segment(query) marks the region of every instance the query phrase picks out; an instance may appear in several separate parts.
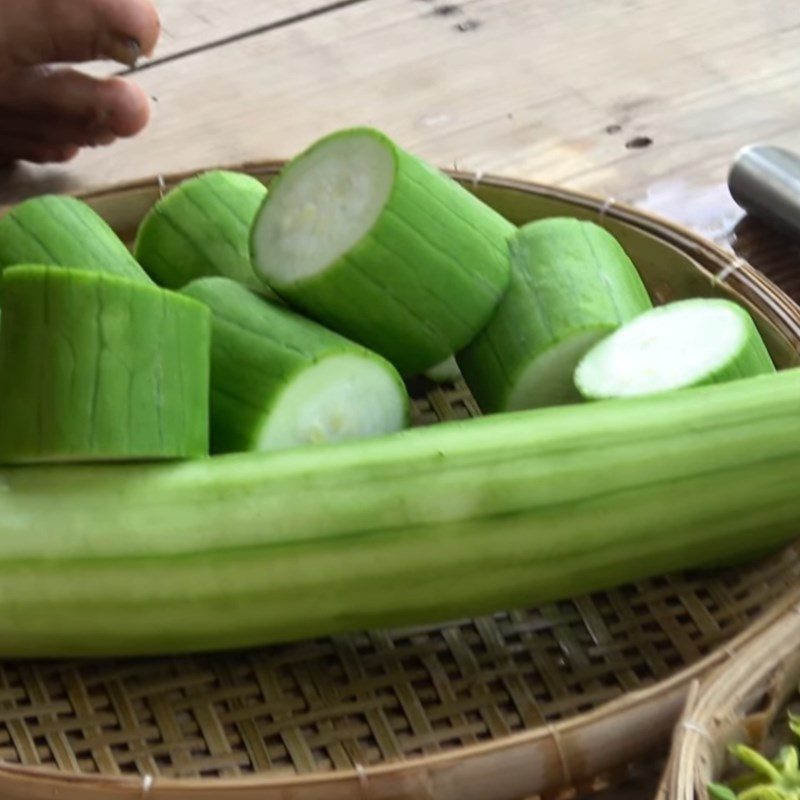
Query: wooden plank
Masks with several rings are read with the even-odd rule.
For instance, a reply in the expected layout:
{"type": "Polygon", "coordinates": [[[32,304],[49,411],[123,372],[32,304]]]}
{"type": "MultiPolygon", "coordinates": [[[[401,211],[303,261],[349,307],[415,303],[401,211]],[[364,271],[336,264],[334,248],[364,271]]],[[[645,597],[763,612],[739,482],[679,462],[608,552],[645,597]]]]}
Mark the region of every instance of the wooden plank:
{"type": "Polygon", "coordinates": [[[33,170],[12,186],[10,193],[92,185],[205,166],[292,155],[322,133],[344,125],[367,123],[383,128],[401,142],[440,165],[533,178],[641,204],[679,218],[700,219],[700,227],[717,236],[736,214],[722,188],[727,166],[739,146],[760,138],[800,150],[800,107],[794,102],[800,62],[800,6],[754,0],[722,5],[712,0],[632,0],[624,6],[571,0],[470,0],[455,7],[422,0],[375,0],[143,72],[139,79],[159,100],[153,125],[140,139],[82,156],[69,171],[33,170]]]}

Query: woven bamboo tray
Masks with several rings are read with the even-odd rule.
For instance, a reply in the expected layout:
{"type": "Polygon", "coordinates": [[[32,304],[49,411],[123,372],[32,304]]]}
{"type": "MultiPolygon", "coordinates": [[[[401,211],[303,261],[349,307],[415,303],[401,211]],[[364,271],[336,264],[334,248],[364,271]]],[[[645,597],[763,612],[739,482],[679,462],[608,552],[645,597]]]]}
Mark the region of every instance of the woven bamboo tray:
{"type": "Polygon", "coordinates": [[[728,743],[743,742],[774,757],[779,743],[792,740],[786,733],[785,705],[792,700],[797,712],[800,677],[800,592],[794,591],[780,604],[782,612],[728,662],[717,668],[701,684],[692,686],[685,710],[677,727],[669,760],[658,794],[658,800],[708,800],[708,782],[723,780],[736,769],[727,750],[728,743]]]}
{"type": "MultiPolygon", "coordinates": [[[[374,631],[231,654],[121,661],[0,662],[0,799],[111,800],[115,798],[206,800],[337,800],[345,798],[455,800],[511,800],[568,787],[590,789],[611,771],[636,760],[667,741],[693,681],[746,645],[777,616],[781,600],[800,575],[800,548],[791,547],[754,565],[712,574],[673,574],[545,606],[399,631],[374,631]]],[[[777,363],[784,367],[800,363],[800,311],[785,294],[739,259],[673,224],[619,205],[544,186],[460,174],[456,177],[516,223],[563,213],[600,222],[617,236],[638,266],[652,294],[661,301],[691,296],[733,296],[751,309],[777,363]]],[[[127,240],[161,191],[186,176],[174,176],[88,194],[84,196],[127,240]]],[[[478,414],[465,386],[429,387],[416,386],[416,423],[423,424],[478,414]]],[[[269,162],[242,168],[268,182],[281,165],[269,162]]]]}

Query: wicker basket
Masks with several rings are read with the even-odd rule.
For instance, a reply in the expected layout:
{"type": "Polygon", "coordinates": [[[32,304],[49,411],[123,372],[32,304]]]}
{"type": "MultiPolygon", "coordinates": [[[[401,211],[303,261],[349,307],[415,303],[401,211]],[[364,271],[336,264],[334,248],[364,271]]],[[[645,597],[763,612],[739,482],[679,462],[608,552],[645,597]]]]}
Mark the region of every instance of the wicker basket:
{"type": "MultiPolygon", "coordinates": [[[[775,621],[781,600],[800,575],[800,548],[791,547],[759,563],[714,574],[673,574],[554,604],[407,630],[367,632],[245,652],[190,657],[96,662],[0,662],[0,798],[81,800],[123,798],[206,800],[337,800],[344,798],[466,800],[512,800],[565,787],[587,788],[609,771],[637,759],[667,741],[692,682],[727,659],[775,621]]],[[[561,213],[599,221],[617,236],[637,264],[651,292],[660,300],[699,295],[733,296],[751,309],[776,361],[783,367],[800,363],[800,312],[790,299],[741,260],[665,221],[582,195],[519,182],[455,176],[516,223],[561,213]]],[[[162,190],[185,175],[93,193],[85,198],[127,239],[162,190]]],[[[477,414],[475,403],[464,386],[449,386],[416,397],[416,420],[421,424],[477,414]]],[[[280,165],[262,164],[243,168],[268,182],[280,165]]]]}
{"type": "Polygon", "coordinates": [[[732,659],[715,670],[699,685],[693,686],[683,715],[676,728],[671,754],[658,794],[658,800],[708,800],[707,783],[723,778],[732,765],[726,746],[737,741],[759,748],[773,749],[783,737],[786,721],[781,711],[790,699],[796,701],[800,674],[800,592],[793,592],[781,603],[782,611],[770,625],[738,652],[732,659]]]}

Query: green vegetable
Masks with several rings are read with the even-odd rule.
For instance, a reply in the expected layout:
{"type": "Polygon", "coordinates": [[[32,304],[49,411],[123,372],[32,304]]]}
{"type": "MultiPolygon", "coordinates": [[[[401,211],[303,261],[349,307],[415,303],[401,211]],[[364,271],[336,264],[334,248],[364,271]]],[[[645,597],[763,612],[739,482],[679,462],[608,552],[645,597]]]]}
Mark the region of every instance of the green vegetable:
{"type": "MultiPolygon", "coordinates": [[[[735,777],[728,786],[717,783],[708,784],[709,795],[716,800],[800,800],[800,754],[796,746],[788,745],[782,747],[776,759],[771,761],[757,751],[743,744],[729,745],[729,752],[744,765],[750,768],[750,772],[735,777]]],[[[798,735],[797,718],[789,712],[789,727],[796,736],[798,735]]]]}
{"type": "Polygon", "coordinates": [[[417,374],[442,361],[469,342],[487,322],[509,282],[509,269],[506,239],[514,229],[510,223],[449,178],[401,149],[380,133],[369,129],[352,129],[329,136],[295,159],[275,182],[254,223],[251,245],[255,271],[283,298],[327,326],[387,357],[403,374],[417,374]]]}
{"type": "Polygon", "coordinates": [[[84,203],[68,196],[45,195],[20,203],[0,218],[0,268],[31,263],[76,268],[107,273],[134,280],[151,283],[150,279],[115,233],[100,216],[84,203]]]}
{"type": "Polygon", "coordinates": [[[187,285],[184,292],[206,304],[213,313],[211,372],[211,437],[213,451],[269,450],[387,434],[407,426],[410,405],[404,384],[392,365],[381,357],[286,309],[256,296],[242,286],[223,278],[204,278],[187,285]]]}
{"type": "Polygon", "coordinates": [[[193,300],[137,282],[99,273],[48,266],[18,266],[5,269],[0,282],[2,297],[2,327],[0,339],[0,462],[117,460],[167,458],[199,456],[207,452],[210,316],[208,310],[193,300]]]}
{"type": "Polygon", "coordinates": [[[73,469],[55,467],[0,470],[0,655],[11,656],[134,654],[238,647],[358,629],[437,621],[573,596],[672,570],[753,557],[796,537],[800,508],[800,369],[643,398],[544,409],[409,430],[389,437],[267,454],[240,454],[181,464],[73,469]]]}
{"type": "Polygon", "coordinates": [[[461,379],[462,376],[455,357],[453,356],[427,370],[424,374],[426,378],[436,383],[451,383],[461,379]]]}
{"type": "Polygon", "coordinates": [[[136,257],[154,280],[166,288],[179,289],[193,279],[210,275],[225,276],[250,286],[263,289],[263,282],[256,277],[250,265],[249,246],[249,231],[256,213],[268,192],[263,184],[255,178],[243,174],[224,171],[211,171],[184,182],[170,192],[150,210],[139,228],[135,248],[136,257]]]}
{"type": "Polygon", "coordinates": [[[746,310],[728,300],[696,298],[674,303],[651,310],[626,325],[590,350],[579,364],[575,374],[576,386],[586,398],[593,399],[634,396],[710,383],[721,382],[776,371],[771,358],[752,319],[746,310]]]}
{"type": "Polygon", "coordinates": [[[568,218],[551,218],[528,224],[519,230],[510,241],[512,272],[511,286],[489,324],[457,358],[467,384],[483,412],[507,411],[573,402],[580,398],[572,380],[574,369],[580,358],[593,344],[623,323],[651,307],[649,297],[635,268],[622,248],[610,234],[595,224],[568,218]]]}

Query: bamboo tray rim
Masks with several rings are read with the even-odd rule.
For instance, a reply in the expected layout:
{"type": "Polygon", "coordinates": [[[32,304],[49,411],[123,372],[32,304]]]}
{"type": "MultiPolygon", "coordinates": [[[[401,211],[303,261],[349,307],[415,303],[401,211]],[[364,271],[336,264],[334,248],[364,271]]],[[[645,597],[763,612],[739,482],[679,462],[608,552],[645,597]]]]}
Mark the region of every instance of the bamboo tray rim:
{"type": "MultiPolygon", "coordinates": [[[[367,796],[370,781],[394,776],[423,777],[452,766],[512,749],[551,741],[566,786],[572,779],[565,753],[570,741],[582,732],[601,727],[621,714],[650,707],[656,717],[673,711],[676,720],[696,677],[727,661],[799,601],[791,591],[762,612],[738,634],[697,661],[648,687],[626,693],[587,712],[529,730],[510,734],[498,740],[461,747],[457,750],[356,769],[336,769],[326,773],[272,775],[263,773],[233,777],[184,778],[68,773],[48,766],[34,767],[0,762],[0,790],[33,783],[46,791],[52,785],[54,794],[62,787],[132,791],[131,797],[146,797],[157,787],[159,795],[200,790],[246,791],[262,788],[331,787],[352,784],[356,796],[367,796]]],[[[715,243],[667,219],[614,200],[604,200],[594,195],[526,180],[452,170],[444,171],[464,184],[539,195],[597,211],[601,222],[604,217],[621,221],[668,244],[677,246],[713,284],[734,276],[759,297],[769,292],[774,321],[800,341],[800,309],[784,291],[767,279],[744,260],[715,243]],[[694,258],[702,255],[728,264],[721,278],[694,258]]],[[[204,170],[198,169],[65,193],[84,200],[97,200],[125,193],[169,187],[204,170]]],[[[276,174],[286,162],[282,160],[266,160],[219,167],[266,177],[276,174]]],[[[793,347],[800,353],[796,340],[793,347]]]]}
{"type": "Polygon", "coordinates": [[[719,665],[701,680],[693,682],[681,716],[677,722],[670,752],[654,800],[706,800],[710,797],[706,780],[725,780],[716,770],[732,759],[726,756],[726,745],[731,741],[742,742],[759,749],[777,721],[779,712],[797,691],[797,681],[800,676],[800,656],[797,649],[800,632],[800,588],[789,592],[780,605],[780,611],[729,660],[719,665]]]}

